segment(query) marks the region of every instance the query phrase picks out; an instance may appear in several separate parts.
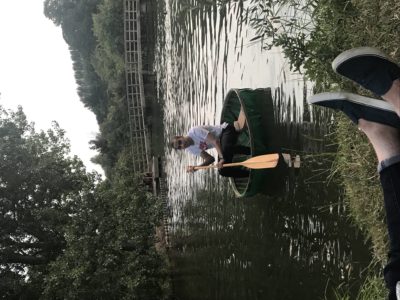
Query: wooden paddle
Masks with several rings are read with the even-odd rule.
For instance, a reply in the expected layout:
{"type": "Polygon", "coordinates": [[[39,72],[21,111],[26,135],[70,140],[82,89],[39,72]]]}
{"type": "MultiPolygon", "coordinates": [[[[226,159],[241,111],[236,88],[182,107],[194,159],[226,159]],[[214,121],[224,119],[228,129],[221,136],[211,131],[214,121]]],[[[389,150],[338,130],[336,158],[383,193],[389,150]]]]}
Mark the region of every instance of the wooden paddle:
{"type": "MultiPolygon", "coordinates": [[[[239,162],[223,164],[223,167],[227,167],[242,166],[246,167],[250,169],[257,169],[274,168],[277,166],[279,159],[279,154],[275,153],[276,154],[269,154],[257,156],[251,158],[241,162],[239,162]]],[[[198,166],[194,167],[195,170],[204,169],[216,168],[219,166],[215,165],[210,165],[206,166],[198,166]]]]}

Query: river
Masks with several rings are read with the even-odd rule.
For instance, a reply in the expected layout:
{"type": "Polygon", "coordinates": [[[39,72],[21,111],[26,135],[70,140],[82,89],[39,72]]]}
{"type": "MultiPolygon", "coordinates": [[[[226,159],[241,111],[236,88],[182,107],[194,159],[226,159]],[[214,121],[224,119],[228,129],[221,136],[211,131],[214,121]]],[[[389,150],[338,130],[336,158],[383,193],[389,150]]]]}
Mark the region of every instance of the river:
{"type": "Polygon", "coordinates": [[[333,289],[344,283],[350,285],[352,294],[358,290],[364,270],[371,260],[368,248],[361,233],[350,224],[342,197],[342,190],[334,178],[330,176],[335,146],[330,137],[330,112],[313,110],[306,103],[306,97],[311,94],[312,84],[304,80],[302,75],[292,73],[279,48],[263,50],[259,41],[251,41],[255,32],[240,20],[243,8],[237,3],[220,7],[207,6],[186,5],[191,1],[165,0],[163,18],[159,25],[162,36],[157,53],[157,71],[164,110],[165,144],[172,135],[185,134],[191,126],[219,123],[224,97],[230,88],[260,88],[271,87],[276,115],[276,130],[280,145],[286,152],[301,155],[302,168],[289,170],[274,193],[261,194],[251,198],[236,198],[227,180],[218,176],[217,171],[199,171],[191,175],[185,172],[185,165],[196,164],[196,159],[184,152],[165,148],[165,169],[167,174],[169,206],[171,211],[172,241],[171,259],[174,265],[173,287],[175,299],[331,299],[333,289]]]}

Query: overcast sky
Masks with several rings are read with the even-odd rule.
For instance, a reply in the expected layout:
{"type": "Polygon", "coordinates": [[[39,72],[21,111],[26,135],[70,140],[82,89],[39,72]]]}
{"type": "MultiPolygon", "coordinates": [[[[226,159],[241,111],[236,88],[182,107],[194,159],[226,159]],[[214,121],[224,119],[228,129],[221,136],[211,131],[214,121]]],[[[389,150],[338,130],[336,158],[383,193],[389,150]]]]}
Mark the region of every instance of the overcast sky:
{"type": "Polygon", "coordinates": [[[98,127],[94,114],[85,108],[77,95],[71,60],[67,45],[62,37],[61,28],[57,27],[43,15],[43,0],[0,0],[0,104],[6,108],[15,109],[18,104],[22,106],[29,120],[35,122],[37,130],[50,128],[52,120],[56,120],[65,131],[71,142],[72,152],[77,155],[83,160],[89,171],[93,169],[101,170],[99,166],[92,164],[89,159],[97,153],[89,149],[88,141],[94,138],[98,131],[98,127]]]}

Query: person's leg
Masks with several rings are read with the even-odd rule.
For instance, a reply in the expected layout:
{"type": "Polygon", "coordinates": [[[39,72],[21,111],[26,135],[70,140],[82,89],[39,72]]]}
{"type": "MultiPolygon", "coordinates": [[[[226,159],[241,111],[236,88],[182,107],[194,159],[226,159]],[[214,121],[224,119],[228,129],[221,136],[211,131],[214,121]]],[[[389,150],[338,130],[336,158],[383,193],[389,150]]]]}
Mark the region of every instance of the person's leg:
{"type": "Polygon", "coordinates": [[[400,116],[400,79],[395,79],[397,80],[394,80],[392,85],[390,89],[383,95],[382,94],[382,98],[392,105],[394,108],[398,116],[400,116]]]}
{"type": "Polygon", "coordinates": [[[400,154],[400,139],[399,130],[393,127],[386,125],[374,122],[368,121],[364,119],[359,119],[358,124],[359,129],[365,133],[372,145],[375,151],[378,161],[380,162],[400,154]]]}
{"type": "Polygon", "coordinates": [[[400,280],[400,190],[400,156],[396,157],[393,157],[398,163],[390,164],[380,171],[380,178],[384,196],[384,200],[388,232],[389,236],[390,247],[388,255],[388,261],[384,269],[384,276],[387,288],[389,289],[389,299],[391,300],[400,299],[396,297],[396,286],[400,280]]]}
{"type": "MultiPolygon", "coordinates": [[[[233,125],[228,125],[223,131],[220,138],[220,141],[223,154],[225,163],[231,163],[234,155],[240,146],[236,145],[238,138],[238,133],[235,129],[233,125]]],[[[219,175],[226,177],[249,177],[249,171],[240,167],[228,167],[226,168],[219,169],[219,175]]],[[[242,151],[248,151],[243,148],[242,151]]]]}
{"type": "Polygon", "coordinates": [[[243,107],[242,106],[238,117],[238,118],[234,123],[235,130],[238,132],[240,132],[245,128],[246,124],[246,118],[243,107]]]}
{"type": "Polygon", "coordinates": [[[400,137],[400,133],[398,129],[389,126],[360,119],[358,123],[360,129],[366,134],[374,149],[379,162],[380,162],[379,169],[381,184],[383,191],[387,225],[389,235],[390,249],[388,256],[389,260],[384,270],[384,275],[387,287],[389,290],[389,299],[393,300],[397,299],[396,294],[396,285],[400,280],[400,137]]]}
{"type": "Polygon", "coordinates": [[[390,292],[389,299],[392,300],[396,299],[396,285],[400,280],[400,132],[399,119],[394,110],[383,106],[374,99],[362,97],[348,93],[324,93],[315,95],[308,101],[311,103],[341,110],[365,133],[372,145],[375,151],[380,164],[379,166],[381,183],[383,191],[386,214],[390,243],[389,261],[384,271],[385,275],[385,280],[390,292]]]}

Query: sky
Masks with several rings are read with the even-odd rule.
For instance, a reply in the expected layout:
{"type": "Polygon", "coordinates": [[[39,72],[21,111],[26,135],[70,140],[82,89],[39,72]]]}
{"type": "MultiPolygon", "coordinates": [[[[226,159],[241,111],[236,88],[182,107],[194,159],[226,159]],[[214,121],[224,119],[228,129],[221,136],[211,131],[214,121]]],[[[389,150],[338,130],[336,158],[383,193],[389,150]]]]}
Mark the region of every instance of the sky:
{"type": "Polygon", "coordinates": [[[88,171],[95,170],[102,173],[101,167],[90,162],[90,158],[96,155],[95,151],[89,149],[89,141],[95,138],[98,131],[98,126],[94,114],[84,107],[77,94],[77,87],[75,81],[68,47],[63,38],[61,28],[54,25],[52,21],[46,18],[43,13],[43,0],[0,0],[0,105],[8,109],[15,110],[17,106],[21,105],[29,121],[34,122],[37,130],[50,128],[53,120],[57,121],[64,130],[71,143],[71,152],[80,157],[87,167],[88,171]]]}

